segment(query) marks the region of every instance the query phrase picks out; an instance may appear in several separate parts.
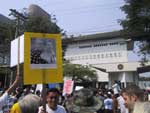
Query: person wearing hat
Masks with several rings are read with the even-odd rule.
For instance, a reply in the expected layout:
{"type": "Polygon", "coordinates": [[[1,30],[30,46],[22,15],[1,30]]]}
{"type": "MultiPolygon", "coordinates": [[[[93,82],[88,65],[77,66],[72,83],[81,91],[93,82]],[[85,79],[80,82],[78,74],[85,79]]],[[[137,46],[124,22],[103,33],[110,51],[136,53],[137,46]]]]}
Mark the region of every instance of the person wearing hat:
{"type": "Polygon", "coordinates": [[[72,101],[68,101],[68,103],[66,103],[66,108],[70,111],[74,113],[93,113],[99,110],[102,106],[102,101],[100,101],[100,99],[98,97],[94,96],[93,91],[87,88],[82,88],[84,89],[81,89],[78,91],[74,93],[72,101]]]}

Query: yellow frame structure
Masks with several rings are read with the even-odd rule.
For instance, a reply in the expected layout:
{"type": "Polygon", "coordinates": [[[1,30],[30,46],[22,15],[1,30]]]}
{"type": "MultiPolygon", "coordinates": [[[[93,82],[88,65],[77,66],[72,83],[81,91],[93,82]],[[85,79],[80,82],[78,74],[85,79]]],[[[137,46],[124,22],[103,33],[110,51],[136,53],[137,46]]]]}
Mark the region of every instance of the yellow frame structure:
{"type": "Polygon", "coordinates": [[[62,52],[61,39],[61,35],[59,34],[53,34],[37,33],[25,32],[24,35],[24,84],[35,84],[44,83],[42,84],[49,83],[59,83],[63,81],[62,66],[62,52]],[[31,39],[32,37],[41,38],[41,37],[43,38],[47,38],[54,39],[56,43],[56,63],[57,67],[56,68],[44,69],[32,69],[30,66],[30,53],[31,43],[31,39]]]}

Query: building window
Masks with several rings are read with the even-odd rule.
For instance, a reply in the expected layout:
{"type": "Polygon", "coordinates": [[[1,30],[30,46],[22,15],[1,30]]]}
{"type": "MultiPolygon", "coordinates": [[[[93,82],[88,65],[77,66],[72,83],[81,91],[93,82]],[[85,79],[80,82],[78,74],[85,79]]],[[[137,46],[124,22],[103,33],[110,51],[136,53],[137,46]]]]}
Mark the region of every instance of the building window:
{"type": "Polygon", "coordinates": [[[86,45],[82,46],[80,46],[78,47],[82,49],[85,48],[89,48],[93,46],[91,45],[86,45]]]}
{"type": "Polygon", "coordinates": [[[104,58],[104,54],[101,54],[101,58],[104,58]]]}
{"type": "Polygon", "coordinates": [[[90,55],[90,59],[92,59],[92,55],[90,55]]]}
{"type": "Polygon", "coordinates": [[[122,56],[120,52],[118,53],[118,57],[121,57],[122,56]]]}
{"type": "Polygon", "coordinates": [[[105,58],[108,58],[109,56],[106,52],[105,58]]]}
{"type": "Polygon", "coordinates": [[[0,64],[4,63],[3,62],[3,58],[1,56],[0,58],[0,64]]]}
{"type": "Polygon", "coordinates": [[[110,57],[113,57],[112,53],[110,53],[110,57]]]}
{"type": "Polygon", "coordinates": [[[70,57],[70,61],[74,60],[72,59],[74,58],[70,57]]]}
{"type": "Polygon", "coordinates": [[[80,56],[78,56],[78,60],[80,60],[80,56]]]}
{"type": "Polygon", "coordinates": [[[98,60],[100,57],[99,53],[97,56],[98,60]]]}
{"type": "Polygon", "coordinates": [[[114,57],[117,57],[117,53],[114,53],[114,57]]]}
{"type": "Polygon", "coordinates": [[[125,42],[121,42],[120,45],[125,45],[125,42]]]}
{"type": "Polygon", "coordinates": [[[96,59],[96,55],[93,55],[93,59],[96,59]]]}
{"type": "Polygon", "coordinates": [[[88,56],[86,56],[86,59],[88,59],[88,56]]]}

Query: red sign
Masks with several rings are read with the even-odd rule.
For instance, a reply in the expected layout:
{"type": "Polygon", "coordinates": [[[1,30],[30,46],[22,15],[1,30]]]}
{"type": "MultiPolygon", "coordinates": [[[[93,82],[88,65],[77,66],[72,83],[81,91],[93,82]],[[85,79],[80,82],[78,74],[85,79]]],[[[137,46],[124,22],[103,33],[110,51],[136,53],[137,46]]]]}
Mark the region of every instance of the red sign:
{"type": "Polygon", "coordinates": [[[71,80],[65,80],[63,90],[63,95],[67,94],[71,94],[73,90],[73,86],[74,82],[71,80]]]}

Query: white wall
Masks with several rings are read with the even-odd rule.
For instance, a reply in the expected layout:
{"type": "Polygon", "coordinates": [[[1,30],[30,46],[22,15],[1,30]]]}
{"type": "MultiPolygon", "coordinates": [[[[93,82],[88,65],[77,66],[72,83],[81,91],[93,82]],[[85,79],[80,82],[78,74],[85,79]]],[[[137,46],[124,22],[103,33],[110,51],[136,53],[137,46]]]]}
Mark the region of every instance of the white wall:
{"type": "MultiPolygon", "coordinates": [[[[11,42],[11,52],[10,65],[12,67],[17,65],[18,63],[18,38],[12,41],[11,42]]],[[[20,56],[19,54],[20,59],[20,63],[23,63],[24,61],[24,35],[20,36],[20,49],[19,47],[20,51],[20,56]]]]}
{"type": "Polygon", "coordinates": [[[126,62],[128,61],[128,57],[127,46],[124,40],[120,38],[120,39],[99,40],[97,41],[89,41],[79,42],[73,43],[69,45],[68,46],[66,50],[65,57],[66,59],[71,61],[72,63],[81,64],[91,64],[104,63],[121,62],[126,62]]]}

